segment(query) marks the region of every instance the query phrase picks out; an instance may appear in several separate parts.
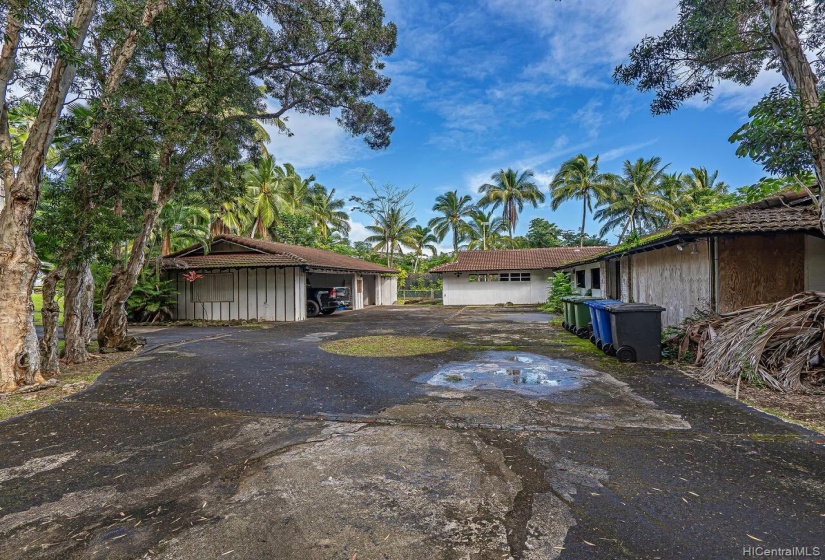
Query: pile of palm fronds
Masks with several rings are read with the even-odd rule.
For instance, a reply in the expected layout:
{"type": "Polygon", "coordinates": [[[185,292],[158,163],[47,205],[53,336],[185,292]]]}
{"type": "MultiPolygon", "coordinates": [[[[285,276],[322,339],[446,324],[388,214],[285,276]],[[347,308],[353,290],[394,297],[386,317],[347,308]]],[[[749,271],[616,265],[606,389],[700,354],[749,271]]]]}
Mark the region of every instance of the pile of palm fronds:
{"type": "Polygon", "coordinates": [[[680,359],[690,352],[695,352],[696,364],[702,364],[702,380],[709,382],[719,379],[742,379],[764,384],[778,391],[800,390],[808,383],[818,383],[825,371],[825,292],[804,292],[775,303],[750,307],[720,315],[705,315],[685,323],[683,337],[679,347],[680,359]]]}

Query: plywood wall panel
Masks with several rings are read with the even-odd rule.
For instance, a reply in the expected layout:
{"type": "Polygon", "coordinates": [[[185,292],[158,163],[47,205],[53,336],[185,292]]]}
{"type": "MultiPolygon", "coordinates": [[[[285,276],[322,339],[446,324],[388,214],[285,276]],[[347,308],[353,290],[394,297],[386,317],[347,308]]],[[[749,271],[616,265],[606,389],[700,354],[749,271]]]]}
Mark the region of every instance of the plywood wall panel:
{"type": "Polygon", "coordinates": [[[733,311],[748,306],[778,301],[804,290],[805,270],[805,249],[804,234],[782,234],[780,235],[752,235],[719,239],[719,260],[720,310],[724,312],[733,311]]]}

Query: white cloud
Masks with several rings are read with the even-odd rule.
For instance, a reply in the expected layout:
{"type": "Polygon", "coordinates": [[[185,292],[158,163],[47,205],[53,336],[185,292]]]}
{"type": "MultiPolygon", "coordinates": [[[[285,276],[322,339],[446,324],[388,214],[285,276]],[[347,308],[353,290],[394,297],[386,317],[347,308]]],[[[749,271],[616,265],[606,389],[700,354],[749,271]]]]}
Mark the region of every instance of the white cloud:
{"type": "Polygon", "coordinates": [[[366,240],[365,239],[369,236],[373,234],[367,230],[365,224],[351,219],[349,221],[350,228],[349,239],[353,242],[366,240]]]}
{"type": "Polygon", "coordinates": [[[268,145],[268,149],[280,163],[289,162],[297,168],[311,171],[315,169],[356,159],[363,159],[369,151],[360,139],[352,137],[337,124],[334,116],[315,116],[298,113],[292,113],[285,122],[294,135],[290,137],[284,134],[279,134],[273,126],[265,126],[271,136],[271,141],[268,145]]]}
{"type": "Polygon", "coordinates": [[[602,152],[599,157],[599,162],[602,163],[618,159],[628,154],[654,144],[659,140],[657,138],[643,142],[629,145],[621,146],[602,152]]]}

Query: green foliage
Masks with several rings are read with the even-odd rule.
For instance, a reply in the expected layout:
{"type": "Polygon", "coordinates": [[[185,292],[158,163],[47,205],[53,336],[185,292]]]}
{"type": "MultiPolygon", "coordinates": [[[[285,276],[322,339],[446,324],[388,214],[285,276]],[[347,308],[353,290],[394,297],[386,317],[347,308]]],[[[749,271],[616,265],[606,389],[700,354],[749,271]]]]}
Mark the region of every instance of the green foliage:
{"type": "Polygon", "coordinates": [[[549,293],[547,303],[541,309],[553,313],[560,313],[563,309],[562,297],[568,296],[573,294],[573,289],[570,276],[566,273],[556,272],[550,280],[549,293]]]}
{"type": "Polygon", "coordinates": [[[288,244],[311,247],[315,247],[320,237],[312,224],[312,220],[309,216],[301,214],[290,214],[288,213],[281,216],[275,224],[268,229],[272,240],[288,244]]]}
{"type": "MultiPolygon", "coordinates": [[[[771,174],[789,176],[813,172],[813,163],[803,125],[804,118],[800,99],[789,92],[785,85],[773,87],[749,112],[750,121],[741,126],[729,139],[730,143],[739,143],[736,152],[739,157],[748,157],[760,164],[771,174]]],[[[822,125],[825,107],[821,106],[818,125],[822,125]]],[[[825,100],[825,92],[821,95],[825,100]]]]}
{"type": "Polygon", "coordinates": [[[582,224],[580,232],[580,244],[584,245],[586,218],[588,212],[592,212],[594,202],[598,204],[606,201],[609,197],[614,181],[612,176],[599,172],[598,155],[591,160],[582,153],[564,162],[550,184],[552,209],[557,210],[562,203],[571,200],[582,200],[583,207],[582,224]]]}
{"type": "Polygon", "coordinates": [[[131,320],[141,322],[154,322],[158,320],[170,320],[173,316],[173,307],[177,302],[176,292],[172,286],[172,281],[159,281],[151,274],[142,274],[126,303],[127,314],[131,320]]]}
{"type": "Polygon", "coordinates": [[[507,225],[510,238],[512,241],[519,213],[523,211],[526,202],[536,208],[540,202],[544,202],[545,196],[533,180],[534,172],[529,169],[519,173],[515,170],[509,168],[492,174],[490,183],[486,183],[480,186],[478,190],[482,197],[477,206],[485,207],[490,206],[493,210],[502,207],[502,219],[507,225]]]}
{"type": "Polygon", "coordinates": [[[472,198],[468,195],[459,197],[457,191],[451,191],[437,197],[431,210],[442,214],[430,220],[429,225],[438,241],[442,241],[451,230],[452,232],[452,240],[453,252],[457,254],[460,242],[466,234],[467,225],[463,218],[470,216],[476,209],[472,202],[472,198]]]}

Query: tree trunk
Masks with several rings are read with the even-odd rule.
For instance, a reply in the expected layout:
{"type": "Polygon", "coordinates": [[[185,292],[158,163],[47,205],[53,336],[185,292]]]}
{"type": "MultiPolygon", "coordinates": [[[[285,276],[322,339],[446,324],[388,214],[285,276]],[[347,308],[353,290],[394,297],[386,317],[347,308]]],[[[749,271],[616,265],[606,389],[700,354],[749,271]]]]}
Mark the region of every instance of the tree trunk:
{"type": "Polygon", "coordinates": [[[85,345],[89,345],[95,335],[96,325],[94,314],[95,281],[91,271],[90,263],[86,263],[80,301],[81,301],[80,309],[82,320],[81,336],[85,345]]]}
{"type": "Polygon", "coordinates": [[[43,304],[41,310],[41,314],[43,326],[43,336],[40,341],[41,363],[41,372],[45,378],[56,377],[60,372],[58,345],[59,306],[56,296],[56,287],[58,282],[64,278],[65,268],[57,265],[54,270],[44,277],[42,288],[42,294],[43,304]]]}
{"type": "MultiPolygon", "coordinates": [[[[17,49],[20,43],[23,24],[15,15],[16,10],[10,10],[7,18],[0,60],[0,147],[2,154],[2,174],[7,193],[7,203],[0,213],[0,300],[4,308],[0,322],[0,392],[12,391],[22,384],[31,384],[41,382],[39,346],[33,320],[33,307],[30,297],[40,263],[35,253],[31,235],[31,222],[39,197],[39,184],[46,153],[52,141],[57,122],[75,74],[75,68],[69,64],[68,57],[57,56],[41,99],[36,119],[31,126],[17,166],[12,162],[6,98],[8,86],[13,76],[17,49]]],[[[78,0],[70,25],[75,31],[73,46],[77,51],[82,47],[95,9],[95,0],[78,0]]]]}
{"type": "Polygon", "coordinates": [[[99,348],[106,349],[132,350],[137,344],[136,338],[127,336],[127,317],[125,304],[137,282],[146,257],[146,248],[161,211],[171,197],[174,190],[174,182],[161,186],[161,179],[166,173],[174,150],[166,145],[160,157],[160,167],[153,185],[149,208],[144,213],[141,228],[137,236],[133,241],[131,250],[125,266],[119,262],[114,266],[110,277],[104,289],[101,313],[97,327],[99,348]]]}
{"type": "Polygon", "coordinates": [[[584,243],[585,229],[586,222],[587,204],[587,194],[584,195],[583,202],[583,214],[581,230],[580,243],[580,248],[582,248],[584,243]]]}
{"type": "Polygon", "coordinates": [[[65,281],[64,298],[64,337],[65,343],[62,356],[68,364],[78,364],[88,362],[89,354],[86,347],[88,335],[94,326],[92,317],[92,325],[88,326],[89,316],[89,298],[90,288],[93,295],[93,280],[88,261],[85,260],[67,272],[65,281]]]}
{"type": "Polygon", "coordinates": [[[770,20],[771,33],[770,40],[773,48],[781,62],[781,70],[791,89],[799,96],[805,118],[805,132],[820,190],[819,196],[820,210],[820,228],[825,234],[825,125],[823,121],[819,94],[817,90],[817,78],[807,58],[794,24],[789,0],[764,0],[765,9],[770,20]]]}
{"type": "Polygon", "coordinates": [[[171,236],[170,232],[165,232],[162,238],[161,249],[161,256],[166,256],[170,255],[173,251],[172,252],[171,240],[171,236]]]}

